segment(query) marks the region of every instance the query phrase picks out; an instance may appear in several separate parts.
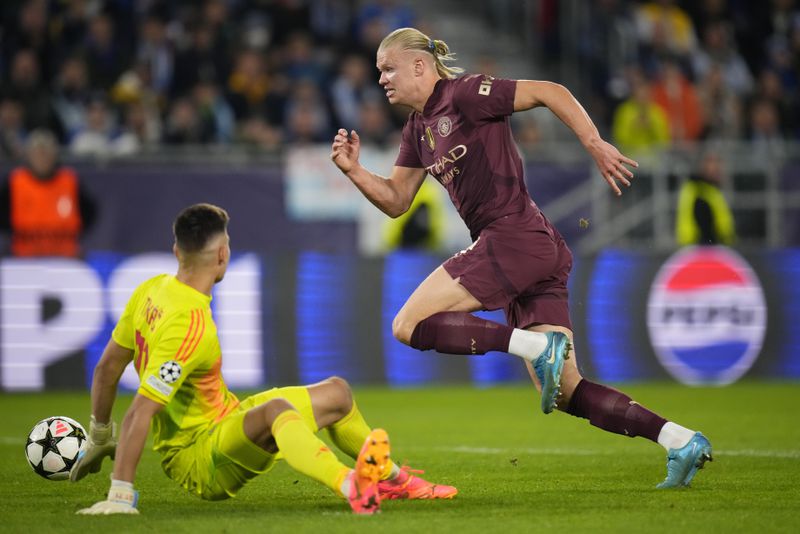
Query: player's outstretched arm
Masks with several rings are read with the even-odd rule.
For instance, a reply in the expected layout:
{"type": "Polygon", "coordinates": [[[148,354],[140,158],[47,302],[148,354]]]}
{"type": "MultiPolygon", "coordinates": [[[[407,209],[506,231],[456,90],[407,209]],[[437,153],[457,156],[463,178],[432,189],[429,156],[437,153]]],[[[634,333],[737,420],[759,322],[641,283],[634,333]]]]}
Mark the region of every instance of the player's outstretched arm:
{"type": "Polygon", "coordinates": [[[70,472],[70,481],[75,482],[92,473],[96,473],[100,471],[103,459],[107,457],[114,458],[117,443],[116,434],[116,426],[111,419],[111,413],[116,394],[117,386],[124,369],[133,358],[133,351],[118,344],[114,341],[110,340],[104,350],[103,354],[94,371],[91,394],[92,400],[92,412],[89,431],[86,443],[77,460],[70,472]]]}
{"type": "Polygon", "coordinates": [[[331,158],[335,165],[351,180],[367,199],[382,211],[391,217],[398,217],[408,210],[426,175],[426,170],[421,169],[394,166],[390,177],[384,177],[371,172],[362,166],[359,161],[360,147],[360,139],[355,129],[349,133],[344,129],[340,129],[334,139],[332,146],[331,158]]]}
{"type": "Polygon", "coordinates": [[[633,174],[627,166],[638,167],[638,163],[620,153],[618,149],[601,138],[596,127],[583,107],[565,87],[555,83],[543,81],[518,80],[514,104],[514,111],[522,111],[545,105],[573,131],[593,158],[602,176],[617,196],[622,194],[617,182],[629,186],[633,174]]]}
{"type": "Polygon", "coordinates": [[[78,514],[90,515],[137,514],[138,493],[133,486],[136,471],[146,440],[152,419],[164,406],[140,394],[137,394],[134,399],[123,420],[115,463],[111,486],[106,500],[97,503],[90,507],[77,511],[78,514]]]}

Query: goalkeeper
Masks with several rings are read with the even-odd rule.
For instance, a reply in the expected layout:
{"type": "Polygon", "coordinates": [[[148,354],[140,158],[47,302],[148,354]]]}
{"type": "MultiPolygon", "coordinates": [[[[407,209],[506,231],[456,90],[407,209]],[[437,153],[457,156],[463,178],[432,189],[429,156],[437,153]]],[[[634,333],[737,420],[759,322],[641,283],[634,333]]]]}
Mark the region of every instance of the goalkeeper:
{"type": "Polygon", "coordinates": [[[154,449],[160,453],[164,473],[190,492],[208,501],[231,498],[251,479],[270,470],[279,456],[297,471],[321,482],[347,501],[355,513],[370,514],[378,511],[381,499],[410,498],[453,498],[457,488],[429,483],[391,462],[388,437],[382,429],[371,430],[359,411],[347,382],[336,376],[310,386],[275,388],[240,401],[227,388],[221,375],[221,350],[210,308],[212,286],[223,279],[230,257],[227,212],[211,204],[197,204],[184,209],[174,221],[174,251],[179,263],[177,275],[160,275],[143,282],[133,293],[94,372],[91,394],[92,414],[87,445],[69,475],[73,482],[100,470],[104,457],[115,458],[111,486],[107,499],[77,513],[84,514],[137,513],[138,494],[133,486],[136,469],[150,428],[154,431],[154,449]],[[118,439],[110,418],[119,378],[132,360],[140,379],[139,388],[123,420],[118,439]],[[324,427],[335,445],[355,460],[355,469],[344,466],[315,434],[324,427]]]}

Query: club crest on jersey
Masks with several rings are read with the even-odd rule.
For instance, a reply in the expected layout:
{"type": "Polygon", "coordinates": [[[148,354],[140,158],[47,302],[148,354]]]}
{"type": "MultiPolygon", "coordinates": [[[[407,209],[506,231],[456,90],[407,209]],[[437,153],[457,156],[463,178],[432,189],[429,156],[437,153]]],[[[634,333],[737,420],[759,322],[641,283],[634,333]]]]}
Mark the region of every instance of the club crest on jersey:
{"type": "Polygon", "coordinates": [[[452,123],[449,117],[443,115],[438,121],[437,126],[437,130],[440,136],[447,137],[451,133],[452,129],[452,123]]]}
{"type": "Polygon", "coordinates": [[[435,139],[434,139],[432,131],[430,127],[426,127],[425,132],[425,137],[429,147],[432,152],[435,148],[435,139]]]}

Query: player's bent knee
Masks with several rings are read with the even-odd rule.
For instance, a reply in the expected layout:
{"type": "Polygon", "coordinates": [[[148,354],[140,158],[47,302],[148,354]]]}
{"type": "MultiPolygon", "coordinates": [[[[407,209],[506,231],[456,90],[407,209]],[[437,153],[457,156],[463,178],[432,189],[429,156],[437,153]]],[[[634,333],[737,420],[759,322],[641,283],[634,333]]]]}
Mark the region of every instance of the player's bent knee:
{"type": "Polygon", "coordinates": [[[344,404],[352,404],[352,389],[348,382],[343,378],[336,376],[332,376],[325,380],[330,383],[335,389],[337,398],[340,398],[344,404]]]}
{"type": "Polygon", "coordinates": [[[269,400],[260,407],[263,412],[266,423],[270,429],[277,418],[286,411],[295,410],[294,406],[288,401],[282,398],[277,398],[269,400]]]}
{"type": "Polygon", "coordinates": [[[335,375],[328,377],[325,381],[333,384],[337,387],[349,393],[351,390],[349,383],[343,378],[335,375]]]}

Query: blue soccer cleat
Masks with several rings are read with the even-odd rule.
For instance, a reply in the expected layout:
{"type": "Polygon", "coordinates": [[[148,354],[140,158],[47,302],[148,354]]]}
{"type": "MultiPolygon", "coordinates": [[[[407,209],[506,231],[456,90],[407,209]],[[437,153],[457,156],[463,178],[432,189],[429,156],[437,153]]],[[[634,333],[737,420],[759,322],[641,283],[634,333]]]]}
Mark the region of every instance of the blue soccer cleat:
{"type": "Polygon", "coordinates": [[[660,489],[689,486],[698,469],[701,469],[706,461],[713,461],[711,443],[701,432],[696,432],[687,445],[679,449],[670,449],[668,453],[667,470],[667,478],[656,487],[660,489]]]}
{"type": "Polygon", "coordinates": [[[541,409],[545,414],[549,414],[555,409],[560,388],[561,376],[565,360],[569,358],[569,353],[571,349],[571,343],[567,335],[559,332],[546,332],[547,344],[545,349],[533,363],[534,370],[542,388],[541,395],[541,409]]]}

